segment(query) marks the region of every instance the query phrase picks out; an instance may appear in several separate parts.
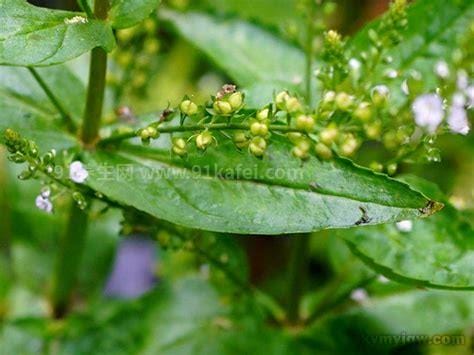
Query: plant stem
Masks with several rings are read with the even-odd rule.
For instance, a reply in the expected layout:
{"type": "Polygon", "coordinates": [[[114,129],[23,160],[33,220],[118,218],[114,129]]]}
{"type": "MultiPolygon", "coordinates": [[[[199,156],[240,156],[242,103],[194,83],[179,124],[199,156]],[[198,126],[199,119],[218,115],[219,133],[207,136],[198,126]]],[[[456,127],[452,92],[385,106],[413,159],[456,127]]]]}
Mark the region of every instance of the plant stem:
{"type": "Polygon", "coordinates": [[[66,110],[61,103],[54,94],[46,83],[39,74],[36,69],[32,68],[33,67],[28,67],[28,69],[43,90],[55,108],[57,109],[65,123],[67,130],[72,133],[76,133],[75,132],[77,128],[69,113],[66,110]]]}
{"type": "MultiPolygon", "coordinates": [[[[250,124],[224,123],[216,123],[214,124],[200,124],[185,126],[179,126],[157,127],[156,128],[159,133],[164,133],[187,132],[207,130],[212,131],[241,130],[250,130],[250,124]]],[[[137,133],[134,131],[111,136],[100,141],[101,145],[120,142],[120,141],[137,137],[137,133]]],[[[270,131],[286,133],[295,132],[306,134],[306,131],[285,125],[269,125],[269,129],[270,131]]]]}
{"type": "Polygon", "coordinates": [[[87,213],[79,208],[73,200],[70,207],[69,218],[66,228],[59,242],[59,253],[57,256],[51,288],[50,302],[51,302],[53,317],[58,319],[63,318],[69,309],[71,295],[75,285],[79,269],[82,253],[86,238],[87,220],[87,213]]]}
{"type": "MultiPolygon", "coordinates": [[[[101,48],[94,48],[91,53],[88,90],[87,93],[86,106],[84,114],[82,132],[81,138],[86,147],[93,147],[98,140],[99,136],[98,133],[100,127],[105,89],[107,62],[107,53],[101,48]]],[[[109,2],[108,0],[96,0],[94,4],[94,15],[100,19],[106,19],[108,10],[109,2]]]]}
{"type": "Polygon", "coordinates": [[[298,321],[299,315],[299,304],[304,288],[306,281],[306,274],[308,263],[308,247],[310,235],[306,234],[296,235],[291,237],[292,247],[288,276],[288,291],[289,291],[287,303],[288,317],[290,321],[294,323],[298,321]]]}
{"type": "Polygon", "coordinates": [[[314,24],[313,24],[315,12],[315,5],[313,0],[309,5],[307,29],[306,38],[306,68],[305,72],[306,96],[306,101],[308,106],[312,107],[312,77],[313,55],[313,50],[314,28],[314,24]]]}

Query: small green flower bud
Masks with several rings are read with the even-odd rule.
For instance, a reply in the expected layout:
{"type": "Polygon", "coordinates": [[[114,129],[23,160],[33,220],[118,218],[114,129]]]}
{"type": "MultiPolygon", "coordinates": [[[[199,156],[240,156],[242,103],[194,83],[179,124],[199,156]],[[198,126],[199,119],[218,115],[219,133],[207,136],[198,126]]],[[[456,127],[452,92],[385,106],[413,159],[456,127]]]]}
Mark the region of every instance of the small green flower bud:
{"type": "Polygon", "coordinates": [[[170,246],[171,238],[170,234],[167,231],[161,230],[157,233],[157,237],[158,242],[162,248],[167,248],[170,246]]]}
{"type": "Polygon", "coordinates": [[[366,135],[369,139],[378,140],[381,136],[382,126],[380,122],[373,122],[375,123],[365,125],[364,127],[366,135]]]}
{"type": "Polygon", "coordinates": [[[268,133],[268,126],[266,123],[255,121],[250,126],[250,131],[253,136],[260,136],[265,137],[268,133]]]}
{"type": "Polygon", "coordinates": [[[293,113],[301,111],[302,107],[301,103],[299,101],[296,97],[290,97],[286,100],[285,107],[286,111],[289,113],[293,113]]]}
{"type": "Polygon", "coordinates": [[[33,177],[34,173],[29,169],[23,171],[18,175],[18,179],[23,180],[27,180],[33,177]]]}
{"type": "Polygon", "coordinates": [[[365,122],[369,121],[372,117],[373,112],[372,111],[371,104],[367,102],[361,102],[358,106],[354,112],[354,117],[363,122],[365,122]]]}
{"type": "Polygon", "coordinates": [[[299,129],[303,130],[307,132],[311,132],[314,129],[315,121],[313,117],[308,115],[299,115],[296,119],[296,128],[299,129]]]}
{"type": "Polygon", "coordinates": [[[393,150],[397,148],[399,144],[399,142],[397,138],[397,134],[396,131],[388,131],[383,137],[383,143],[386,148],[390,150],[393,150]]]}
{"type": "Polygon", "coordinates": [[[317,143],[315,146],[315,151],[317,156],[322,159],[329,159],[332,157],[332,153],[331,149],[324,144],[322,143],[317,143]]]}
{"type": "Polygon", "coordinates": [[[182,138],[174,138],[172,142],[172,149],[173,153],[179,156],[185,156],[187,153],[186,141],[182,138]]]}
{"type": "Polygon", "coordinates": [[[340,151],[341,155],[346,156],[350,156],[354,154],[357,149],[359,144],[356,138],[351,134],[347,134],[343,140],[343,141],[340,147],[340,151]]]}
{"type": "Polygon", "coordinates": [[[381,163],[374,161],[372,162],[371,162],[369,167],[370,167],[371,170],[378,172],[382,172],[383,170],[383,165],[381,163]]]}
{"type": "Polygon", "coordinates": [[[397,172],[398,166],[396,163],[391,163],[389,164],[388,164],[386,168],[388,175],[392,176],[393,175],[397,172]]]}
{"type": "Polygon", "coordinates": [[[291,132],[287,134],[287,136],[290,141],[291,142],[295,144],[300,140],[302,139],[303,135],[301,133],[295,132],[291,132]]]}
{"type": "Polygon", "coordinates": [[[335,102],[338,109],[342,111],[349,111],[353,105],[354,101],[353,97],[344,92],[340,92],[342,93],[338,93],[335,99],[335,102]]]}
{"type": "Polygon", "coordinates": [[[240,92],[234,92],[236,93],[231,94],[227,100],[231,107],[232,107],[233,111],[237,110],[242,107],[243,101],[243,94],[240,92]]]}
{"type": "Polygon", "coordinates": [[[390,93],[390,92],[387,86],[383,85],[379,85],[375,87],[374,87],[371,92],[371,97],[372,101],[376,107],[382,107],[386,105],[388,101],[390,93]]]}
{"type": "Polygon", "coordinates": [[[76,191],[77,192],[73,192],[72,197],[75,202],[76,202],[78,207],[82,210],[83,210],[87,207],[87,203],[84,197],[81,193],[76,191]]]}
{"type": "Polygon", "coordinates": [[[184,114],[191,116],[197,113],[198,111],[198,107],[195,103],[190,100],[184,100],[180,103],[179,107],[180,111],[184,114]]]}
{"type": "Polygon", "coordinates": [[[143,45],[143,49],[145,53],[149,54],[153,54],[157,53],[160,47],[160,42],[155,38],[148,38],[150,39],[146,39],[143,45]]]}
{"type": "Polygon", "coordinates": [[[340,44],[341,42],[341,36],[337,31],[333,30],[330,30],[326,32],[325,37],[326,42],[332,46],[336,46],[340,44]]]}
{"type": "Polygon", "coordinates": [[[268,107],[257,112],[256,118],[261,121],[268,119],[269,115],[269,111],[268,107]]]}
{"type": "Polygon", "coordinates": [[[155,127],[151,126],[148,126],[146,129],[147,132],[149,137],[153,139],[154,139],[158,138],[160,134],[155,127]]]}
{"type": "Polygon", "coordinates": [[[249,145],[249,150],[254,156],[259,157],[263,156],[267,146],[265,139],[259,136],[253,137],[249,145]]]}
{"type": "Polygon", "coordinates": [[[21,153],[20,152],[16,152],[9,156],[8,157],[9,160],[15,163],[22,163],[26,161],[26,157],[21,153]]]}
{"type": "Polygon", "coordinates": [[[319,136],[322,143],[329,146],[335,141],[338,136],[339,132],[338,128],[334,125],[331,125],[322,130],[319,136]]]}
{"type": "Polygon", "coordinates": [[[278,93],[275,98],[275,103],[278,109],[283,110],[286,108],[286,102],[290,97],[287,91],[283,91],[279,93],[278,93]]]}
{"type": "Polygon", "coordinates": [[[208,131],[204,131],[196,136],[196,145],[199,149],[204,150],[212,143],[214,138],[212,134],[208,131]]]}
{"type": "Polygon", "coordinates": [[[217,114],[227,115],[233,112],[233,109],[230,103],[226,101],[218,100],[214,102],[213,107],[217,114]]]}
{"type": "Polygon", "coordinates": [[[304,160],[308,158],[309,158],[309,151],[311,147],[311,145],[309,141],[305,139],[301,139],[295,146],[292,150],[292,154],[296,157],[304,160]]]}
{"type": "Polygon", "coordinates": [[[329,91],[327,92],[326,92],[323,98],[323,103],[326,104],[330,104],[334,103],[334,102],[336,98],[336,93],[333,91],[329,91]]]}
{"type": "Polygon", "coordinates": [[[249,141],[245,133],[243,132],[236,132],[233,137],[234,144],[240,149],[241,149],[247,146],[249,142],[249,141]]]}

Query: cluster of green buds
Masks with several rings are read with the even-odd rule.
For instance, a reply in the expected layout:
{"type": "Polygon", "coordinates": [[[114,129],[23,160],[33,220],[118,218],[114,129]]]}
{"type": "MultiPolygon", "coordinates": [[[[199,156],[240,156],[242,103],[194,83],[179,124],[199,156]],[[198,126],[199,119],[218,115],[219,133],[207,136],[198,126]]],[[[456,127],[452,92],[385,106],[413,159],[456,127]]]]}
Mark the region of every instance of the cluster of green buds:
{"type": "Polygon", "coordinates": [[[235,85],[226,84],[228,85],[224,85],[214,98],[213,107],[214,112],[218,115],[225,116],[229,116],[237,112],[242,108],[244,101],[244,96],[242,92],[236,91],[235,85]]]}
{"type": "Polygon", "coordinates": [[[18,179],[25,180],[35,177],[38,171],[41,171],[47,174],[51,174],[54,172],[56,151],[54,149],[41,156],[35,142],[24,138],[17,132],[11,129],[6,129],[4,133],[5,143],[9,153],[8,159],[13,162],[18,163],[26,163],[28,164],[27,168],[19,174],[18,179]]]}
{"type": "Polygon", "coordinates": [[[121,67],[121,77],[119,78],[115,75],[111,73],[107,76],[110,84],[115,84],[117,88],[123,87],[122,83],[127,83],[126,87],[135,92],[142,92],[146,85],[148,76],[147,75],[156,62],[155,58],[160,49],[160,42],[156,35],[158,27],[156,19],[150,17],[138,25],[117,31],[117,37],[119,45],[112,55],[116,62],[121,67]]]}
{"type": "Polygon", "coordinates": [[[324,35],[322,58],[326,64],[317,73],[318,79],[324,84],[326,88],[334,88],[346,78],[348,74],[346,51],[346,44],[341,35],[337,31],[329,30],[324,35]]]}
{"type": "Polygon", "coordinates": [[[152,139],[156,139],[158,138],[160,134],[156,128],[152,125],[149,126],[141,129],[137,130],[137,134],[141,139],[142,143],[145,145],[149,145],[152,139]]]}

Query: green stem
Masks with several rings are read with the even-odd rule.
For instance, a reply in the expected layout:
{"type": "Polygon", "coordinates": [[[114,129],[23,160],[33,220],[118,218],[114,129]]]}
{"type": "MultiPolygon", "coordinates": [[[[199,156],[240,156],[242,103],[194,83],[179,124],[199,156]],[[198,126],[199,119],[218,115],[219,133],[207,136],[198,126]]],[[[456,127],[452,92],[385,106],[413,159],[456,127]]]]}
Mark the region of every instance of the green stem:
{"type": "MultiPolygon", "coordinates": [[[[87,93],[86,106],[84,114],[82,132],[81,138],[86,147],[93,147],[98,140],[102,114],[106,80],[107,60],[107,54],[105,50],[101,48],[94,48],[91,53],[88,90],[87,93]]],[[[94,4],[94,15],[99,19],[106,19],[109,5],[109,0],[96,0],[94,4]]]]}
{"type": "Polygon", "coordinates": [[[86,238],[87,221],[88,217],[86,212],[80,209],[74,201],[72,201],[69,213],[69,219],[67,223],[66,229],[59,242],[59,253],[57,256],[52,283],[51,288],[50,301],[54,318],[63,318],[67,313],[69,309],[71,296],[76,282],[83,250],[86,238]]]}
{"type": "Polygon", "coordinates": [[[308,106],[312,107],[312,78],[313,56],[313,50],[314,28],[314,24],[313,24],[315,13],[315,6],[314,1],[309,4],[307,30],[306,37],[306,66],[305,71],[306,97],[306,101],[308,106]]]}
{"type": "Polygon", "coordinates": [[[43,90],[53,105],[59,112],[69,132],[75,133],[77,127],[76,126],[70,115],[66,110],[61,103],[57,98],[43,79],[35,69],[29,66],[28,69],[43,90]]]}
{"type": "Polygon", "coordinates": [[[301,297],[304,291],[307,276],[308,254],[310,235],[306,234],[292,236],[291,240],[292,244],[292,249],[289,267],[288,278],[288,289],[289,293],[287,303],[288,317],[291,322],[296,323],[299,317],[299,305],[301,297]]]}
{"type": "MultiPolygon", "coordinates": [[[[250,124],[224,123],[216,123],[214,124],[200,124],[185,126],[179,126],[157,127],[156,128],[159,133],[189,132],[206,130],[213,131],[240,130],[250,130],[250,124]]],[[[116,143],[128,139],[137,137],[137,133],[134,131],[111,136],[100,141],[100,145],[106,145],[112,143],[116,143]]],[[[307,132],[303,130],[284,125],[269,125],[269,130],[271,131],[284,133],[295,132],[306,134],[307,132]]]]}

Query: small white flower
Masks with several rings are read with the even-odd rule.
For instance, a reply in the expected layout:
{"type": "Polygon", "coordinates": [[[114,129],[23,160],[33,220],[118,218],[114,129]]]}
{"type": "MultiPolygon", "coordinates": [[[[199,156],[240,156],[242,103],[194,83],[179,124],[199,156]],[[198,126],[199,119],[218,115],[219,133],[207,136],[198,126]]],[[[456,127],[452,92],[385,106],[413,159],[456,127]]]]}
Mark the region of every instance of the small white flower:
{"type": "Polygon", "coordinates": [[[400,232],[404,232],[407,233],[412,231],[413,227],[413,222],[410,220],[404,220],[396,223],[396,227],[400,232]]]}
{"type": "Polygon", "coordinates": [[[48,199],[50,197],[51,191],[49,188],[50,187],[46,187],[41,190],[40,195],[41,196],[45,199],[48,199]]]}
{"type": "Polygon", "coordinates": [[[71,18],[64,19],[64,23],[67,24],[84,24],[88,22],[87,18],[80,16],[75,16],[71,18]]]}
{"type": "Polygon", "coordinates": [[[435,68],[435,74],[440,77],[440,78],[445,79],[449,76],[450,72],[448,65],[445,61],[440,61],[436,63],[435,68]]]}
{"type": "Polygon", "coordinates": [[[450,110],[448,118],[448,123],[450,130],[454,133],[458,133],[463,135],[467,135],[470,130],[469,124],[466,111],[463,106],[457,106],[453,105],[450,110]]]}
{"type": "Polygon", "coordinates": [[[467,73],[463,70],[462,70],[457,73],[457,85],[458,89],[462,90],[466,90],[469,84],[469,79],[467,73]]]}
{"type": "Polygon", "coordinates": [[[390,280],[384,276],[383,275],[379,275],[377,278],[377,280],[381,283],[385,284],[390,282],[390,280]]]}
{"type": "Polygon", "coordinates": [[[71,180],[77,183],[84,183],[85,181],[88,177],[88,172],[80,161],[75,161],[70,164],[69,171],[69,175],[71,180]]]}
{"type": "Polygon", "coordinates": [[[474,107],[474,85],[472,85],[468,87],[465,92],[468,100],[468,104],[467,102],[468,107],[474,107]]]}
{"type": "Polygon", "coordinates": [[[36,207],[48,213],[52,213],[53,207],[52,203],[51,202],[48,197],[45,197],[41,194],[37,196],[35,201],[36,207]]]}
{"type": "Polygon", "coordinates": [[[361,62],[358,60],[354,58],[351,58],[348,63],[351,70],[355,72],[358,72],[360,70],[361,66],[361,62]]]}
{"type": "Polygon", "coordinates": [[[388,79],[393,79],[398,77],[398,73],[397,70],[393,69],[388,69],[385,73],[385,77],[390,78],[388,79]]]}
{"type": "Polygon", "coordinates": [[[367,301],[369,297],[367,292],[365,289],[361,288],[356,288],[358,289],[355,289],[351,292],[350,297],[353,301],[360,303],[363,303],[367,301]]]}
{"type": "Polygon", "coordinates": [[[415,121],[418,126],[426,128],[430,133],[434,133],[441,122],[442,122],[444,115],[443,105],[442,100],[439,95],[435,94],[425,94],[416,98],[412,105],[412,110],[415,117],[415,121]]]}
{"type": "Polygon", "coordinates": [[[464,107],[466,103],[466,99],[464,95],[462,93],[458,92],[456,92],[452,97],[452,105],[458,107],[464,107]]]}
{"type": "Polygon", "coordinates": [[[406,79],[402,82],[401,87],[402,92],[406,95],[409,95],[409,93],[408,80],[406,79]]]}
{"type": "Polygon", "coordinates": [[[377,85],[372,89],[372,93],[377,93],[383,96],[387,96],[391,93],[390,92],[389,88],[385,85],[377,85]]]}

